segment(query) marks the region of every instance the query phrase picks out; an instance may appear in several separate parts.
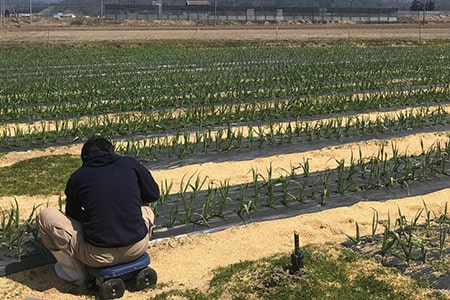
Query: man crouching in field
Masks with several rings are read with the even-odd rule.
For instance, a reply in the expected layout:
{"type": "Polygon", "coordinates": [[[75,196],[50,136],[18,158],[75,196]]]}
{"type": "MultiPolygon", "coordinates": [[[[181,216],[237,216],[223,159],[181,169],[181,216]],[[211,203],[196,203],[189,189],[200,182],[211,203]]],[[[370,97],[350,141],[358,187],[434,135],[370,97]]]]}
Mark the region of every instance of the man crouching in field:
{"type": "Polygon", "coordinates": [[[77,285],[83,284],[85,280],[84,265],[95,267],[109,266],[127,262],[137,259],[146,251],[154,222],[154,215],[148,204],[157,200],[160,195],[159,188],[151,174],[145,167],[133,158],[116,155],[112,144],[104,138],[97,137],[89,139],[83,146],[81,152],[82,166],[70,176],[65,191],[66,199],[65,214],[54,208],[45,208],[36,216],[36,225],[44,246],[49,249],[56,258],[55,271],[58,277],[77,285]]]}

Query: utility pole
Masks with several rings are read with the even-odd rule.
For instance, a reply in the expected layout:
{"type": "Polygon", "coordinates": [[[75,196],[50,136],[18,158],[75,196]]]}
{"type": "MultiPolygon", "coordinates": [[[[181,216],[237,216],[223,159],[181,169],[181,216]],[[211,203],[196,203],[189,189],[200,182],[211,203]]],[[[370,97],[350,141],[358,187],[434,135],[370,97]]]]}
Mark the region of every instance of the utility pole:
{"type": "Polygon", "coordinates": [[[425,14],[426,15],[427,4],[427,0],[424,1],[423,10],[423,27],[425,24],[426,18],[425,14]]]}
{"type": "Polygon", "coordinates": [[[330,0],[330,8],[331,12],[330,10],[331,16],[331,21],[335,20],[334,19],[333,13],[334,15],[333,4],[334,0],[330,0]]]}
{"type": "MultiPolygon", "coordinates": [[[[12,12],[14,15],[16,20],[19,27],[21,27],[17,12],[16,11],[14,7],[11,2],[11,0],[8,0],[8,2],[11,8],[12,12]]],[[[5,5],[3,5],[3,6],[5,10],[5,5]]],[[[4,12],[3,13],[4,15],[4,12]]]]}
{"type": "Polygon", "coordinates": [[[354,1],[350,0],[350,20],[352,20],[353,5],[352,2],[354,1]]]}
{"type": "Polygon", "coordinates": [[[214,0],[214,26],[218,25],[217,24],[217,0],[214,0]]]}
{"type": "Polygon", "coordinates": [[[5,24],[5,0],[0,0],[0,26],[4,26],[5,24]]]}

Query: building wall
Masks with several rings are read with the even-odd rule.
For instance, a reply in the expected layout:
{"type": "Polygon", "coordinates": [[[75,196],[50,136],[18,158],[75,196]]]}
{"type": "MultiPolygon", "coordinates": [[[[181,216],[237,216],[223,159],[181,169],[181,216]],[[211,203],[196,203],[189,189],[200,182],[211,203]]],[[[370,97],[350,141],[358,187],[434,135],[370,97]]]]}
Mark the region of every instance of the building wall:
{"type": "Polygon", "coordinates": [[[372,22],[393,22],[397,21],[398,13],[397,9],[374,8],[370,9],[354,8],[321,8],[317,7],[291,8],[241,8],[205,6],[187,6],[183,7],[177,6],[171,7],[167,6],[143,5],[105,5],[105,17],[108,19],[138,19],[183,20],[236,20],[249,21],[256,20],[260,21],[283,20],[305,20],[323,21],[354,20],[372,22]]]}

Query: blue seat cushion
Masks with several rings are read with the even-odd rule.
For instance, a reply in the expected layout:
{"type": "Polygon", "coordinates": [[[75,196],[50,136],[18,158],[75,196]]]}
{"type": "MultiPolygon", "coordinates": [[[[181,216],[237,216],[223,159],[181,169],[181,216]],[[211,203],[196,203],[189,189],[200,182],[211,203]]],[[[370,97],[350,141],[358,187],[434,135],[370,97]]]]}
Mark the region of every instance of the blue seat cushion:
{"type": "Polygon", "coordinates": [[[86,268],[89,274],[96,277],[101,278],[105,278],[105,279],[118,277],[137,271],[141,270],[147,267],[150,263],[150,256],[145,251],[144,254],[137,259],[126,263],[111,266],[94,268],[92,267],[88,267],[86,268]]]}

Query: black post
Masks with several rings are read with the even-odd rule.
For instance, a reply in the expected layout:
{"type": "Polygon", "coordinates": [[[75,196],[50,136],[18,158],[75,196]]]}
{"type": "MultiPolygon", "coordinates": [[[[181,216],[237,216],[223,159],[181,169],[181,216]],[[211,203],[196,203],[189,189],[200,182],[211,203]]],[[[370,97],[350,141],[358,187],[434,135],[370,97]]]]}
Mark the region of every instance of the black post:
{"type": "Polygon", "coordinates": [[[298,271],[299,269],[304,267],[303,260],[304,254],[300,251],[299,238],[299,231],[295,229],[294,234],[294,251],[291,255],[291,271],[294,273],[298,271]]]}

